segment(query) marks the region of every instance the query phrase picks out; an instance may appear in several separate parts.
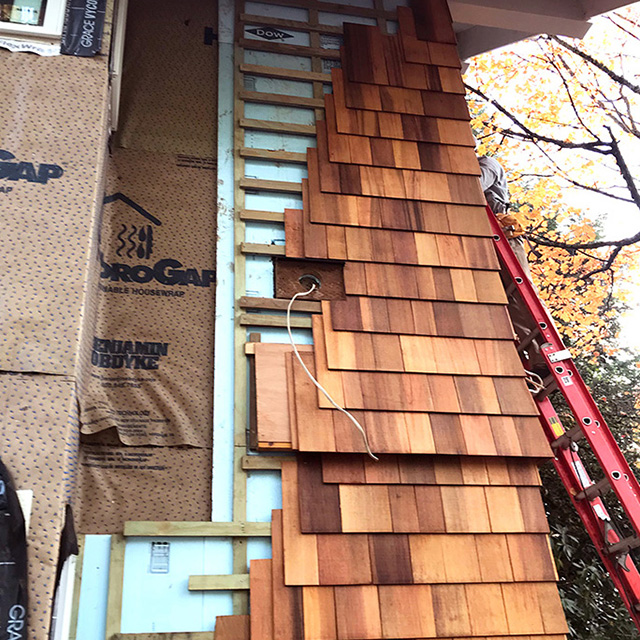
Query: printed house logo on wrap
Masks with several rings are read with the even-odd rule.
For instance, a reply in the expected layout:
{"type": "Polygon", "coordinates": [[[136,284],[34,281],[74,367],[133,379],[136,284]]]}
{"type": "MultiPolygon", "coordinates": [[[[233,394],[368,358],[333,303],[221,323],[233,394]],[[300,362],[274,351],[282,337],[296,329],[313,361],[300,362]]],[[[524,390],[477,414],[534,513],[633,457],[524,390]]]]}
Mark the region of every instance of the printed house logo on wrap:
{"type": "MultiPolygon", "coordinates": [[[[60,178],[64,174],[63,168],[56,164],[35,163],[23,161],[19,161],[14,154],[4,149],[0,149],[0,180],[5,180],[9,182],[23,182],[41,184],[47,184],[49,180],[60,178]]],[[[13,190],[12,186],[2,184],[0,187],[0,193],[9,193],[13,190]]]]}
{"type": "MultiPolygon", "coordinates": [[[[189,286],[209,288],[215,281],[215,270],[195,268],[171,257],[158,258],[154,240],[162,223],[161,221],[127,196],[119,192],[104,198],[104,205],[120,202],[126,205],[128,213],[134,212],[134,216],[128,215],[125,221],[114,223],[111,237],[106,251],[101,249],[100,254],[101,270],[100,279],[112,282],[136,284],[158,284],[170,287],[179,286],[189,286]]],[[[142,291],[117,289],[111,287],[106,290],[119,293],[139,293],[142,291]]]]}
{"type": "Polygon", "coordinates": [[[120,232],[117,235],[118,244],[116,251],[116,256],[131,258],[136,256],[141,259],[149,259],[153,252],[153,229],[152,225],[146,225],[138,226],[134,224],[128,225],[122,223],[120,232]]]}

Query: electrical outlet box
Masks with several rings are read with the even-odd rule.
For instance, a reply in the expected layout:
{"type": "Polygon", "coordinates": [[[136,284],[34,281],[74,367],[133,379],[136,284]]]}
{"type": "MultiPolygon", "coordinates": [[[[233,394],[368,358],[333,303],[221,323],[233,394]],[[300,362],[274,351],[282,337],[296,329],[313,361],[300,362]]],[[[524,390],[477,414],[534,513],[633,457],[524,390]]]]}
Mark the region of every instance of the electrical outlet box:
{"type": "Polygon", "coordinates": [[[274,258],[275,298],[290,298],[297,293],[307,291],[315,277],[321,286],[304,298],[307,300],[331,300],[342,299],[346,297],[343,277],[344,263],[333,261],[307,260],[298,259],[274,258]]]}

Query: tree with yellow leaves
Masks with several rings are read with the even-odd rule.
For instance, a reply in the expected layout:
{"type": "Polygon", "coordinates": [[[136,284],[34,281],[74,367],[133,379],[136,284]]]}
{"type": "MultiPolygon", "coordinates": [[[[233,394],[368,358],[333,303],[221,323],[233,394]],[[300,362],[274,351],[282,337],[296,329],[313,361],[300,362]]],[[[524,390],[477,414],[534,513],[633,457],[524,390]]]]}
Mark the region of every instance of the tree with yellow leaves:
{"type": "MultiPolygon", "coordinates": [[[[631,8],[597,20],[592,36],[581,42],[545,36],[473,59],[465,78],[480,155],[495,155],[508,173],[511,195],[511,212],[516,212],[527,232],[532,270],[539,291],[576,359],[606,420],[632,465],[637,468],[640,457],[636,434],[640,418],[638,396],[640,377],[639,356],[617,348],[615,336],[619,314],[637,269],[640,235],[640,197],[636,178],[640,164],[640,10],[631,8]],[[606,219],[617,218],[621,228],[625,219],[632,232],[608,239],[613,229],[604,227],[606,219]]],[[[543,469],[544,491],[560,578],[559,583],[572,640],[627,640],[640,637],[602,566],[553,469],[543,469]]],[[[595,458],[585,446],[580,455],[589,468],[595,458]]],[[[563,420],[572,421],[560,402],[558,409],[563,420]]]]}
{"type": "Polygon", "coordinates": [[[596,356],[615,334],[615,319],[626,298],[640,250],[640,231],[623,238],[603,239],[604,218],[640,218],[640,191],[635,177],[640,164],[640,10],[631,8],[597,20],[593,35],[580,42],[545,35],[472,60],[465,77],[480,155],[495,155],[508,172],[511,194],[511,212],[516,212],[527,230],[533,274],[541,294],[567,341],[580,353],[596,356]]]}

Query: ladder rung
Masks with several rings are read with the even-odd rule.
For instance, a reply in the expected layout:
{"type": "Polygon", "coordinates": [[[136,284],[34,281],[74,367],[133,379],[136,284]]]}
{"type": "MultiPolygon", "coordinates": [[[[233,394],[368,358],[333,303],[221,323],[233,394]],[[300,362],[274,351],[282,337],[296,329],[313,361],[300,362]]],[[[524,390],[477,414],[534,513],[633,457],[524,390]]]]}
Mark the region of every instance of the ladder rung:
{"type": "Polygon", "coordinates": [[[582,500],[586,499],[591,500],[602,495],[611,489],[611,486],[608,478],[602,478],[601,480],[594,484],[587,487],[575,495],[575,500],[582,500]]]}
{"type": "Polygon", "coordinates": [[[540,335],[540,330],[536,327],[531,333],[527,335],[527,337],[518,344],[517,349],[520,354],[532,343],[534,339],[540,335]]]}
{"type": "Polygon", "coordinates": [[[558,388],[557,384],[555,380],[550,374],[543,381],[544,388],[539,392],[535,396],[536,400],[541,401],[558,388]]]}
{"type": "Polygon", "coordinates": [[[627,553],[633,549],[640,547],[640,540],[637,536],[633,535],[619,541],[619,542],[612,544],[608,544],[604,547],[608,555],[615,556],[621,555],[627,553]]]}
{"type": "Polygon", "coordinates": [[[580,426],[575,426],[570,430],[566,432],[561,436],[551,443],[552,450],[562,449],[566,449],[570,447],[572,443],[577,441],[584,437],[584,433],[580,426]]]}

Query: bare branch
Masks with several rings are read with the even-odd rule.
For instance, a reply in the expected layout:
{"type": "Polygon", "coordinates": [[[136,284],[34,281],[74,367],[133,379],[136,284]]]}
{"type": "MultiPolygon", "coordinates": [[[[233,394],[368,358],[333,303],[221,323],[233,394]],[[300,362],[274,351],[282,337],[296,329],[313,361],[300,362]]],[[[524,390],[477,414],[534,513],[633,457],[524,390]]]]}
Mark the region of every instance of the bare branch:
{"type": "MultiPolygon", "coordinates": [[[[589,250],[607,247],[612,247],[621,249],[626,246],[634,244],[640,241],[640,231],[632,236],[618,240],[608,240],[596,241],[588,243],[577,243],[565,242],[548,238],[541,235],[529,232],[525,235],[530,241],[540,245],[565,249],[570,252],[581,250],[589,250]]],[[[593,258],[594,256],[588,256],[593,258]]]]}
{"type": "Polygon", "coordinates": [[[632,107],[631,103],[620,86],[620,96],[614,99],[607,96],[600,88],[598,92],[602,98],[594,101],[601,110],[615,123],[625,132],[635,137],[640,138],[640,130],[638,130],[632,111],[632,107]],[[624,104],[624,111],[619,107],[619,103],[624,104]]]}
{"type": "Polygon", "coordinates": [[[542,173],[521,173],[519,177],[522,178],[532,177],[535,178],[550,178],[554,177],[555,174],[551,173],[544,174],[542,173]]]}
{"type": "Polygon", "coordinates": [[[584,279],[590,278],[594,275],[608,271],[612,266],[615,260],[622,249],[622,247],[616,247],[609,256],[604,262],[602,266],[598,268],[593,270],[588,273],[581,276],[584,279]]]}
{"type": "MultiPolygon", "coordinates": [[[[546,150],[542,148],[536,139],[532,140],[524,136],[518,132],[513,131],[509,129],[501,129],[494,125],[488,125],[497,133],[499,133],[509,138],[519,139],[534,144],[538,149],[547,159],[550,163],[558,172],[557,176],[560,177],[574,187],[595,193],[604,197],[626,203],[635,203],[632,199],[623,197],[607,191],[577,181],[569,177],[566,172],[551,156],[546,150]]],[[[608,154],[612,155],[611,150],[608,154]]]]}
{"type": "Polygon", "coordinates": [[[514,137],[533,142],[537,140],[551,144],[563,149],[583,149],[602,154],[607,154],[611,153],[609,144],[599,139],[594,142],[575,143],[550,137],[533,131],[525,125],[512,114],[508,110],[495,100],[490,98],[480,90],[465,83],[465,88],[496,108],[501,113],[511,120],[514,124],[522,130],[522,133],[513,131],[511,133],[514,137]]]}
{"type": "MultiPolygon", "coordinates": [[[[561,81],[565,90],[566,96],[577,119],[580,124],[595,140],[599,139],[596,133],[592,131],[585,121],[583,119],[577,107],[565,76],[560,67],[554,58],[549,52],[545,52],[545,56],[547,63],[555,70],[561,81]]],[[[571,76],[575,76],[574,72],[570,67],[566,60],[560,55],[557,55],[558,59],[565,69],[571,76]]],[[[539,46],[542,46],[539,41],[539,46]]]]}
{"type": "Polygon", "coordinates": [[[607,128],[611,137],[611,150],[622,175],[628,190],[634,203],[640,210],[640,195],[632,175],[619,147],[618,142],[610,128],[608,126],[607,128]]]}
{"type": "Polygon", "coordinates": [[[627,18],[617,13],[613,13],[613,14],[605,17],[619,29],[631,37],[637,40],[640,40],[639,36],[623,26],[623,25],[613,20],[613,16],[619,19],[630,23],[634,26],[638,26],[627,18]]]}
{"type": "Polygon", "coordinates": [[[565,40],[557,36],[551,35],[548,38],[558,43],[565,48],[583,59],[600,70],[616,82],[626,87],[635,93],[640,94],[640,86],[633,83],[609,68],[604,64],[587,53],[582,51],[565,40]]]}

